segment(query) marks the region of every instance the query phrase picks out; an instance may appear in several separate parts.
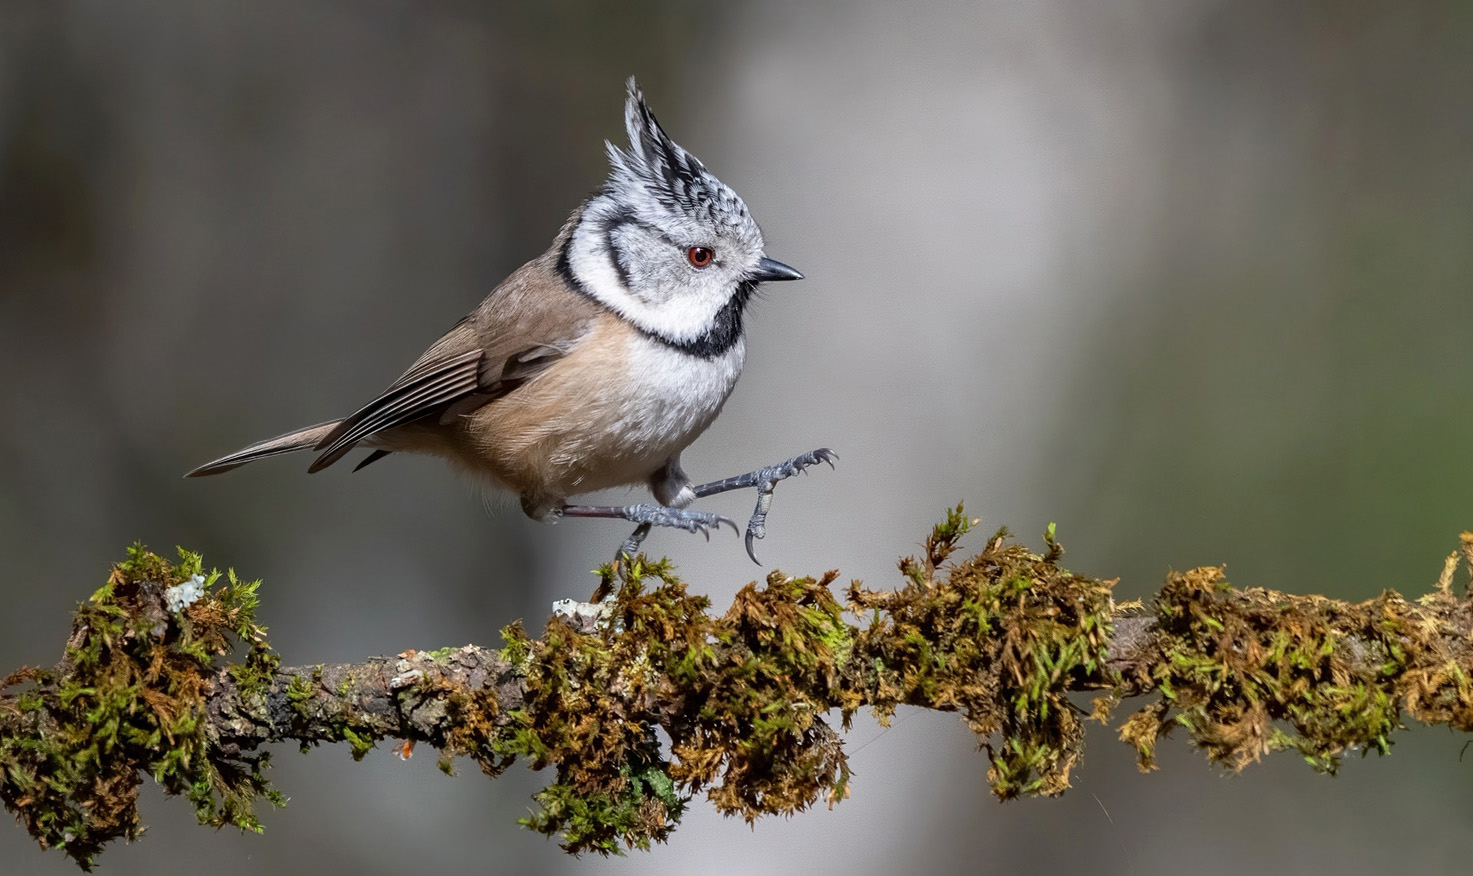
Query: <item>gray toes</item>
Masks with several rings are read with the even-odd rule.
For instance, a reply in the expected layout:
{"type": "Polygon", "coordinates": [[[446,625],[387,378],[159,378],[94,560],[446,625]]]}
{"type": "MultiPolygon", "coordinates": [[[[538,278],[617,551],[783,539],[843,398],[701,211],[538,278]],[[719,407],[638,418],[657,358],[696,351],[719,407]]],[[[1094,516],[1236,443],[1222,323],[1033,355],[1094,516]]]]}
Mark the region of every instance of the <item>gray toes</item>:
{"type": "Polygon", "coordinates": [[[631,506],[629,520],[646,525],[680,529],[692,533],[700,532],[709,536],[709,531],[718,528],[723,524],[731,526],[734,532],[738,531],[733,520],[715,514],[646,504],[631,506]]]}
{"type": "Polygon", "coordinates": [[[632,559],[638,552],[641,545],[652,529],[652,523],[641,523],[621,545],[615,557],[616,564],[620,557],[628,557],[632,559]]]}

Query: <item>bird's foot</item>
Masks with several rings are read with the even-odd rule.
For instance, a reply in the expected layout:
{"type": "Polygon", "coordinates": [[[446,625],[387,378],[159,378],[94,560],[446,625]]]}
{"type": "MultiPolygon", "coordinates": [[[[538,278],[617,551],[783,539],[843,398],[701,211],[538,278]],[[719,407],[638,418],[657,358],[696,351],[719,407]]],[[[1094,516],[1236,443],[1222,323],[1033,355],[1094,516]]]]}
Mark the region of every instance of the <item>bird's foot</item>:
{"type": "MultiPolygon", "coordinates": [[[[755,541],[765,537],[765,522],[772,503],[776,484],[822,462],[833,468],[838,456],[827,448],[819,448],[781,463],[756,470],[748,473],[693,487],[692,491],[697,498],[738,489],[753,487],[757,488],[758,496],[755,509],[748,522],[745,535],[745,545],[750,558],[759,565],[754,550],[755,541]]],[[[644,539],[637,530],[631,539],[638,535],[640,540],[644,539]]]]}
{"type": "Polygon", "coordinates": [[[567,505],[560,509],[560,516],[621,519],[639,524],[632,534],[623,542],[615,559],[617,564],[619,559],[625,556],[633,557],[648,534],[656,526],[674,528],[705,535],[708,540],[711,531],[723,525],[730,526],[733,532],[738,532],[735,522],[721,515],[651,504],[636,504],[625,506],[591,506],[567,505]]]}
{"type": "Polygon", "coordinates": [[[621,545],[616,554],[616,563],[623,558],[632,558],[637,554],[642,543],[652,530],[653,525],[649,523],[641,523],[621,545]]]}

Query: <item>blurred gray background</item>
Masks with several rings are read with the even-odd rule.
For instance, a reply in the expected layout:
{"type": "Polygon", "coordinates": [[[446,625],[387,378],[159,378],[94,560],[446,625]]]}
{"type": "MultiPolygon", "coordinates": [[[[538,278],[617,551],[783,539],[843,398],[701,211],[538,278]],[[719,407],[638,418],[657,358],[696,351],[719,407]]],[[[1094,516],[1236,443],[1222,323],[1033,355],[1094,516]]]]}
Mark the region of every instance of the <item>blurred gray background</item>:
{"type": "MultiPolygon", "coordinates": [[[[307,479],[304,459],[274,460],[216,480],[182,481],[184,470],[251,440],[353,410],[509,272],[544,249],[566,213],[603,179],[602,139],[620,137],[624,77],[636,73],[667,129],[747,199],[775,255],[809,276],[771,289],[750,320],[749,369],[723,417],[686,458],[694,476],[721,477],[825,444],[842,453],[840,468],[781,485],[761,557],[770,566],[895,584],[894,565],[951,502],[1032,539],[1055,520],[1075,569],[1120,578],[1122,599],[1148,595],[1168,569],[1224,562],[1235,582],[1366,598],[1389,586],[1419,593],[1473,517],[1473,369],[1467,340],[1473,325],[1473,5],[1352,2],[715,3],[61,2],[0,1],[0,556],[0,670],[58,658],[72,605],[92,591],[131,540],[190,547],[266,582],[264,620],[288,662],[332,661],[495,638],[517,616],[539,627],[553,598],[585,595],[624,527],[585,521],[540,527],[510,505],[488,513],[475,493],[435,461],[397,458],[350,477],[345,466],[307,479]]],[[[1402,733],[1390,759],[1350,760],[1332,781],[1287,754],[1227,778],[1178,741],[1163,746],[1161,771],[1142,777],[1110,728],[1093,727],[1084,764],[1064,798],[999,805],[987,793],[986,760],[955,716],[905,713],[888,733],[863,719],[850,734],[855,797],[837,808],[746,827],[696,801],[669,846],[620,860],[572,859],[514,823],[543,777],[518,769],[491,783],[469,765],[447,780],[430,752],[403,764],[383,750],[354,765],[345,749],[279,750],[274,777],[292,800],[259,837],[197,828],[185,804],[145,791],[146,840],[104,853],[105,873],[967,873],[1451,872],[1473,858],[1473,763],[1447,731],[1402,733]]],[[[755,575],[735,538],[659,533],[648,542],[720,605],[755,575]]],[[[0,828],[0,872],[70,874],[71,864],[0,828]]],[[[745,494],[708,505],[737,517],[750,507],[745,494]]]]}

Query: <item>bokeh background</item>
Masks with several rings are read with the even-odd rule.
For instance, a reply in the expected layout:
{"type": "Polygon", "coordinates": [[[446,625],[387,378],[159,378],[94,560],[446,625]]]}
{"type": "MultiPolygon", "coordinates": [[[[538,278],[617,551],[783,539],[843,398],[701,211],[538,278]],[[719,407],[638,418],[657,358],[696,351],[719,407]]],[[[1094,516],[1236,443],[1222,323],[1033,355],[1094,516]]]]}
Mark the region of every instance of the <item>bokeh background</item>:
{"type": "MultiPolygon", "coordinates": [[[[514,617],[539,625],[554,598],[585,595],[624,527],[591,521],[539,527],[509,505],[489,514],[476,494],[435,461],[396,458],[351,477],[345,466],[307,479],[304,459],[274,460],[216,480],[182,481],[184,470],[253,439],[353,410],[507,273],[545,248],[565,214],[603,178],[602,139],[620,137],[624,78],[636,73],[669,131],[747,199],[775,255],[809,276],[771,289],[750,320],[750,365],[724,416],[686,458],[691,473],[715,478],[830,444],[842,464],[780,487],[762,560],[792,572],[842,571],[880,587],[949,503],[1031,538],[1055,520],[1076,569],[1119,578],[1122,599],[1148,595],[1168,569],[1223,562],[1236,582],[1357,597],[1429,587],[1461,528],[1473,528],[1473,361],[1473,5],[1268,1],[660,3],[0,2],[0,645],[0,669],[57,658],[72,608],[132,540],[190,547],[266,582],[264,619],[288,662],[332,661],[468,642],[488,643],[514,617]]],[[[542,777],[519,769],[489,783],[469,764],[447,780],[427,755],[403,764],[382,749],[356,765],[343,749],[279,750],[274,777],[292,800],[259,837],[197,828],[185,804],[145,791],[146,840],[104,853],[107,873],[999,873],[1453,872],[1473,857],[1473,763],[1452,734],[1418,728],[1398,736],[1392,759],[1352,759],[1330,780],[1286,754],[1227,778],[1177,741],[1145,777],[1109,728],[1093,728],[1084,765],[1064,798],[1000,805],[988,796],[985,757],[955,716],[905,713],[891,730],[861,720],[850,736],[855,797],[837,808],[746,827],[696,801],[669,846],[620,860],[572,859],[515,824],[542,777]]],[[[734,539],[659,533],[649,541],[719,605],[757,574],[734,539]]],[[[68,874],[73,867],[11,827],[0,829],[0,872],[68,874]]],[[[740,517],[751,500],[738,495],[709,506],[740,517]]]]}

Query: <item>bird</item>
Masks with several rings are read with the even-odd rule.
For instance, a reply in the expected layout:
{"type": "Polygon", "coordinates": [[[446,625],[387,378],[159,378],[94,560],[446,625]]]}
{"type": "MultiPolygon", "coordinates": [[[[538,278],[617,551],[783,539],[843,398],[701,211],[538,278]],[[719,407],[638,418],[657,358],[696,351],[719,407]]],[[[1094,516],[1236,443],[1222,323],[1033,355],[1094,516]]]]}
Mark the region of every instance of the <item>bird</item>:
{"type": "Polygon", "coordinates": [[[740,197],[664,131],[631,76],[624,108],[628,149],[604,142],[610,167],[605,183],[571,213],[545,252],[515,270],[378,395],[348,415],[252,444],[188,472],[186,478],[218,474],[258,460],[300,451],[316,452],[307,472],[321,471],[358,448],[370,451],[353,471],[397,453],[438,456],[491,486],[515,492],[527,517],[549,523],[564,518],[611,518],[638,524],[615,557],[632,557],[655,526],[705,534],[734,521],[687,507],[698,497],[755,487],[758,501],[746,527],[745,547],[754,563],[776,483],[823,462],[832,467],[837,455],[825,447],[736,476],[696,485],[681,467],[681,454],[715,421],[738,381],[746,358],[744,315],[760,284],[801,280],[801,272],[766,255],[763,233],[740,197]],[[569,503],[579,493],[645,483],[656,502],[608,506],[569,503]]]}

